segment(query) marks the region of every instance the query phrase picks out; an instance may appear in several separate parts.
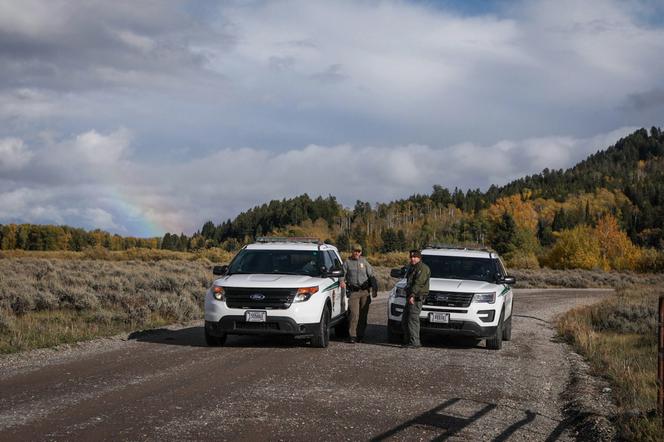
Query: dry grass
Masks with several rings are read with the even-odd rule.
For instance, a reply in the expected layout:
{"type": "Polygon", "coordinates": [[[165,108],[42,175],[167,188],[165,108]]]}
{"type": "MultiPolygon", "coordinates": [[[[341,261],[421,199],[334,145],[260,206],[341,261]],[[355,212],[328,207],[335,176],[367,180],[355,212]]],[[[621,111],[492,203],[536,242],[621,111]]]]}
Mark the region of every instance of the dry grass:
{"type": "Polygon", "coordinates": [[[597,375],[606,376],[614,386],[614,393],[620,412],[617,422],[621,437],[627,440],[649,441],[654,440],[663,440],[664,434],[661,430],[660,420],[654,417],[653,411],[656,405],[657,341],[657,313],[658,297],[664,294],[662,286],[621,288],[611,300],[591,306],[575,309],[562,316],[558,323],[558,330],[579,352],[587,357],[597,375]]]}
{"type": "Polygon", "coordinates": [[[153,261],[172,260],[195,261],[207,261],[217,263],[228,263],[235,254],[219,248],[202,249],[192,252],[182,252],[166,250],[141,248],[134,248],[122,251],[111,251],[102,247],[93,247],[80,252],[72,251],[40,251],[8,250],[0,251],[0,259],[7,258],[29,258],[52,259],[75,260],[95,260],[118,261],[153,261]]]}
{"type": "Polygon", "coordinates": [[[516,288],[544,288],[548,287],[555,288],[561,287],[566,288],[612,288],[631,287],[643,285],[651,285],[664,286],[664,274],[660,273],[610,272],[577,269],[569,270],[555,270],[545,268],[536,270],[520,269],[509,269],[509,273],[517,278],[516,288]]]}
{"type": "Polygon", "coordinates": [[[212,279],[210,265],[200,261],[133,261],[71,260],[24,258],[24,259],[0,259],[0,352],[8,352],[53,345],[59,343],[82,339],[171,322],[185,321],[202,317],[203,296],[212,279]]]}

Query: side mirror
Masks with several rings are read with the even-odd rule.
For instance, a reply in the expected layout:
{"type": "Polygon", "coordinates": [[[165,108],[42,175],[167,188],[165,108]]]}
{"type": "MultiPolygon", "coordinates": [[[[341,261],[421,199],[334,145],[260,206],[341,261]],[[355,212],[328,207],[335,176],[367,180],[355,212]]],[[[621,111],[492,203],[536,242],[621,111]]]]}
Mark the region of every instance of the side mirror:
{"type": "Polygon", "coordinates": [[[227,265],[223,265],[221,266],[214,266],[213,269],[213,274],[216,275],[225,275],[227,271],[229,266],[227,265]]]}
{"type": "Polygon", "coordinates": [[[503,284],[504,283],[507,284],[512,285],[516,283],[516,278],[511,276],[507,276],[502,279],[503,284]]]}
{"type": "Polygon", "coordinates": [[[334,268],[327,272],[327,277],[335,278],[339,277],[344,277],[345,275],[345,273],[343,269],[339,268],[334,268]]]}
{"type": "Polygon", "coordinates": [[[394,268],[396,269],[391,269],[390,276],[394,278],[398,278],[400,279],[404,277],[405,275],[405,268],[394,268]]]}

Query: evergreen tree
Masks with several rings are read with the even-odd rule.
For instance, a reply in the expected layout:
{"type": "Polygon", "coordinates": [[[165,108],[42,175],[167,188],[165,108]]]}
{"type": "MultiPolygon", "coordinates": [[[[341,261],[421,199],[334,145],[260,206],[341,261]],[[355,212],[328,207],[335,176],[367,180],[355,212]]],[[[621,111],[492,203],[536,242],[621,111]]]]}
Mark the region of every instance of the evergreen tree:
{"type": "Polygon", "coordinates": [[[516,224],[512,216],[506,211],[505,211],[498,222],[494,226],[492,237],[492,246],[499,254],[504,255],[511,253],[515,250],[515,246],[514,242],[516,237],[516,224]]]}

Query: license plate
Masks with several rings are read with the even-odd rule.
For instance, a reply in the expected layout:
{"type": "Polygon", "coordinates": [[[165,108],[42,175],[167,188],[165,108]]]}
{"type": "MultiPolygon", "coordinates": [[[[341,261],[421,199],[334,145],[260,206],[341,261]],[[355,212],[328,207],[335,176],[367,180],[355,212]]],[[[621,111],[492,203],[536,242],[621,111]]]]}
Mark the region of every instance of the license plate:
{"type": "Polygon", "coordinates": [[[449,323],[450,314],[449,313],[437,312],[433,312],[429,314],[429,321],[432,323],[449,323]]]}
{"type": "Polygon", "coordinates": [[[246,322],[266,322],[266,311],[247,311],[245,314],[245,318],[246,322]]]}

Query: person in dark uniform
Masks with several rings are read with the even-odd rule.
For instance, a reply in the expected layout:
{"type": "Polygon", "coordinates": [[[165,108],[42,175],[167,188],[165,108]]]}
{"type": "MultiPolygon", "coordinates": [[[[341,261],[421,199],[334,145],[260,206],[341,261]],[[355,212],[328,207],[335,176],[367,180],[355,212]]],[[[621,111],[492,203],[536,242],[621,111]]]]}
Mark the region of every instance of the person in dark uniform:
{"type": "Polygon", "coordinates": [[[429,292],[430,268],[421,261],[422,256],[420,250],[411,250],[409,253],[410,265],[406,274],[407,283],[406,288],[406,296],[407,298],[401,322],[404,340],[404,346],[410,348],[416,348],[421,347],[420,338],[420,321],[419,317],[422,309],[422,305],[429,292]]]}
{"type": "Polygon", "coordinates": [[[358,342],[362,342],[365,333],[370,302],[369,289],[373,298],[377,296],[377,286],[372,267],[365,258],[361,256],[363,248],[359,245],[354,245],[352,255],[344,262],[343,266],[345,273],[345,281],[342,281],[341,287],[346,289],[349,304],[349,335],[348,342],[353,343],[358,342]]]}

